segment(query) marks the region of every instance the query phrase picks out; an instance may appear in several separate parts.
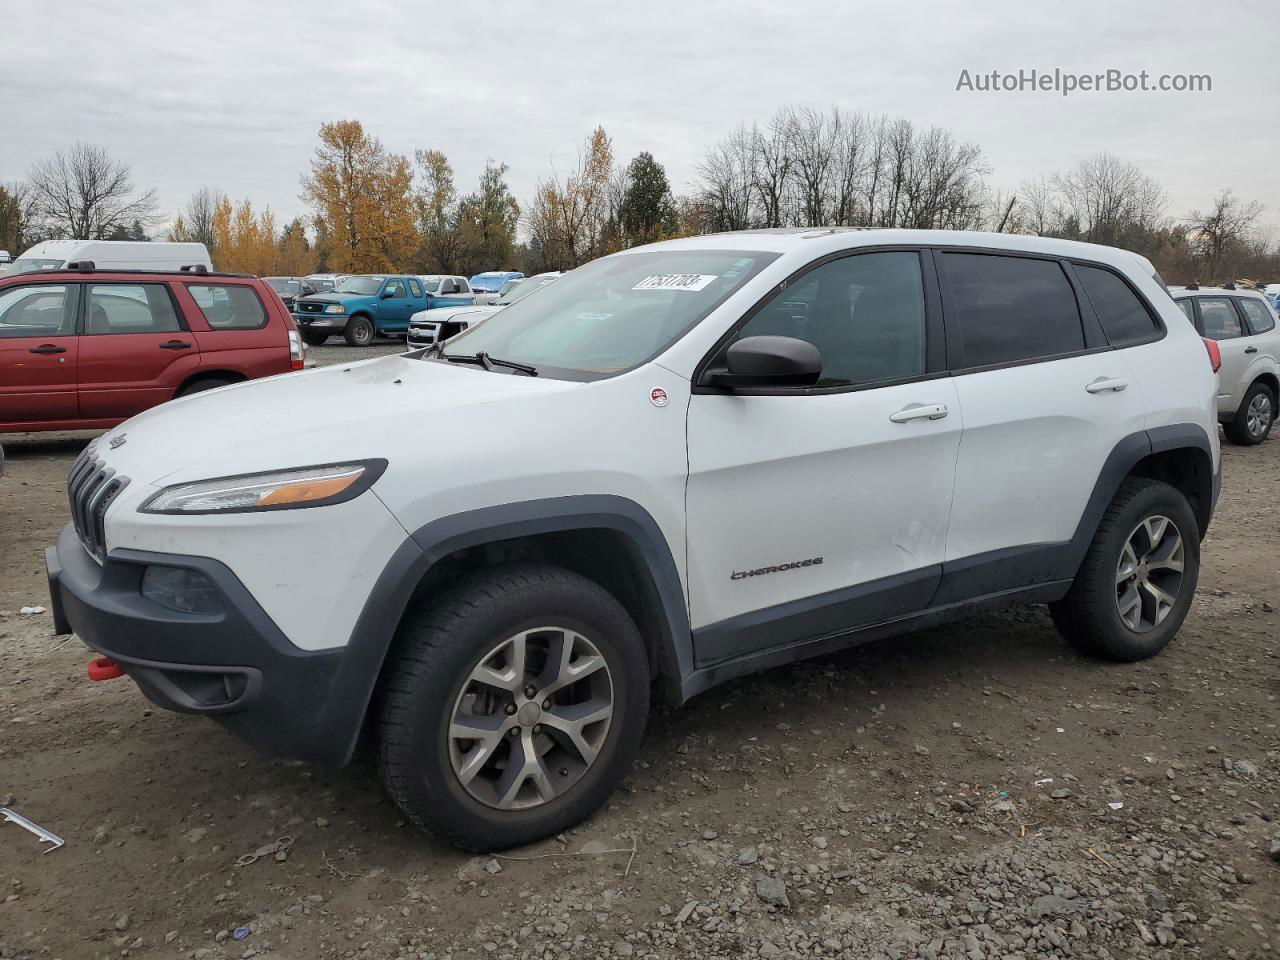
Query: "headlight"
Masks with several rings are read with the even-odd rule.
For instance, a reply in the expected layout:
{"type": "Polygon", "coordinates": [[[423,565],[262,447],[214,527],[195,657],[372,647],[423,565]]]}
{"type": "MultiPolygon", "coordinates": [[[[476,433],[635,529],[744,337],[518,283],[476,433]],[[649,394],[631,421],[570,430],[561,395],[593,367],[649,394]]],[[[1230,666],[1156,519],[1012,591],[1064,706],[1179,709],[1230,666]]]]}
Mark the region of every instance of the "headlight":
{"type": "Polygon", "coordinates": [[[328,313],[341,314],[346,313],[345,307],[342,305],[336,304],[326,305],[324,312],[328,313]]]}
{"type": "Polygon", "coordinates": [[[370,460],[228,477],[171,486],[154,495],[141,506],[141,512],[164,514],[197,514],[262,511],[321,506],[345,502],[361,494],[373,484],[386,468],[386,460],[370,460]]]}

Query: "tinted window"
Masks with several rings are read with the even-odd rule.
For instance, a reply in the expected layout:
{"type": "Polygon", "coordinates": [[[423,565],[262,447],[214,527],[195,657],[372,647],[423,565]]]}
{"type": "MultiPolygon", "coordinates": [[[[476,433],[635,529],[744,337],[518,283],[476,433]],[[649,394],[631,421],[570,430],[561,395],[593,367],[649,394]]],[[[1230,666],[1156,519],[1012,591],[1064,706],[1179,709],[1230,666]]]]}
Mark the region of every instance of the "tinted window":
{"type": "Polygon", "coordinates": [[[1017,257],[975,254],[944,254],[944,261],[961,330],[963,349],[963,366],[972,367],[1052,356],[1084,349],[1083,330],[1073,290],[1058,262],[1017,257]]]}
{"type": "Polygon", "coordinates": [[[1182,311],[1194,326],[1195,322],[1194,308],[1193,303],[1191,298],[1183,298],[1175,301],[1182,311]]]}
{"type": "Polygon", "coordinates": [[[160,284],[95,284],[89,286],[86,332],[90,335],[178,332],[181,328],[167,288],[160,284]]]}
{"type": "Polygon", "coordinates": [[[388,281],[383,292],[397,298],[405,296],[405,287],[403,281],[397,279],[388,281]]]}
{"type": "Polygon", "coordinates": [[[1146,308],[1125,281],[1115,274],[1100,268],[1076,264],[1075,270],[1111,344],[1121,346],[1146,340],[1158,332],[1158,327],[1146,308]]]}
{"type": "Polygon", "coordinates": [[[187,288],[211,329],[256,329],[265,326],[267,318],[263,307],[255,292],[247,285],[191,284],[187,288]]]}
{"type": "Polygon", "coordinates": [[[61,336],[74,334],[78,287],[74,285],[28,285],[13,287],[0,291],[0,338],[61,336]]]}
{"type": "Polygon", "coordinates": [[[1270,331],[1275,328],[1275,319],[1267,305],[1258,300],[1250,298],[1239,298],[1237,302],[1245,313],[1251,333],[1256,335],[1270,331]]]}
{"type": "Polygon", "coordinates": [[[412,278],[408,282],[410,291],[413,297],[420,298],[423,296],[423,290],[419,281],[412,278]]]}
{"type": "Polygon", "coordinates": [[[740,330],[739,337],[778,335],[804,339],[818,348],[824,365],[818,386],[841,386],[900,379],[923,374],[925,367],[925,304],[919,256],[913,252],[882,252],[845,257],[817,267],[776,295],[740,330]]]}
{"type": "Polygon", "coordinates": [[[1233,339],[1244,335],[1243,327],[1230,299],[1226,297],[1199,297],[1199,303],[1204,336],[1216,340],[1233,339]]]}

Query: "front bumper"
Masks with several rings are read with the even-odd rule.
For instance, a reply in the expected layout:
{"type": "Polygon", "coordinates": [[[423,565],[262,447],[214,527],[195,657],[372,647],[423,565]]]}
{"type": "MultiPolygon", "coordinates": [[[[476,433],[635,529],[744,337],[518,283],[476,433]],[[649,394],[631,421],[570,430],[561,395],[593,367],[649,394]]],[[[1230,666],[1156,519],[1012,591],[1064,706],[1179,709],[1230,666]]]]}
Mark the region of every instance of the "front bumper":
{"type": "Polygon", "coordinates": [[[349,315],[343,314],[301,313],[293,312],[293,317],[297,326],[302,329],[329,330],[341,331],[345,328],[349,315]]]}
{"type": "Polygon", "coordinates": [[[368,665],[352,663],[345,650],[304,651],[291,644],[228,566],[211,559],[124,549],[112,551],[100,566],[85,549],[69,524],[45,553],[53,617],[57,633],[75,632],[89,647],[118,663],[151,702],[164,709],[211,716],[256,748],[275,755],[320,762],[343,763],[351,756],[367,704],[368,665]],[[149,563],[199,570],[214,584],[224,609],[217,615],[182,614],[152,601],[139,592],[143,574],[149,563]],[[361,682],[352,684],[353,670],[361,682]]]}

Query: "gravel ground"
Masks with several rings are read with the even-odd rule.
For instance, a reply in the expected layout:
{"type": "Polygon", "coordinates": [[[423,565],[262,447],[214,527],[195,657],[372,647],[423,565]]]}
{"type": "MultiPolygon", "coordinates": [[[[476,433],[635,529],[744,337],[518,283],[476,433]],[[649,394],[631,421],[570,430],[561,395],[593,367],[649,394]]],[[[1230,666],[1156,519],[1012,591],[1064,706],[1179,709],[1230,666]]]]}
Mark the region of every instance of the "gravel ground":
{"type": "MultiPolygon", "coordinates": [[[[1179,640],[1155,660],[1122,667],[1079,658],[1058,638],[1042,609],[1009,611],[742,679],[654,717],[637,768],[607,808],[575,831],[502,857],[470,857],[413,832],[383,797],[366,758],[341,771],[260,757],[212,723],[152,710],[130,682],[88,683],[80,641],[52,637],[48,614],[20,615],[20,606],[45,604],[41,550],[65,521],[65,472],[89,434],[3,437],[10,460],[0,498],[0,799],[66,838],[66,846],[44,857],[30,834],[0,824],[0,958],[500,958],[608,957],[1091,958],[1272,957],[1280,950],[1280,736],[1276,696],[1280,695],[1280,442],[1225,450],[1225,490],[1205,548],[1200,594],[1179,640]],[[290,849],[238,868],[235,859],[286,835],[297,838],[290,849]]],[[[320,362],[342,362],[374,352],[327,346],[311,351],[320,362]]]]}

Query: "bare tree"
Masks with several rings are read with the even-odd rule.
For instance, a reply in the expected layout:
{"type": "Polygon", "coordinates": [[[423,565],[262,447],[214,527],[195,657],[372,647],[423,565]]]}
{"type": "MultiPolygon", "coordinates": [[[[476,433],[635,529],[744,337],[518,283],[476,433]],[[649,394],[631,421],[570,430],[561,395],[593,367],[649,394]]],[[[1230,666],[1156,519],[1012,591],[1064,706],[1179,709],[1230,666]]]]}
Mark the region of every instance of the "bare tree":
{"type": "Polygon", "coordinates": [[[1046,236],[1055,235],[1059,230],[1064,216],[1058,195],[1048,180],[1043,177],[1025,181],[1019,186],[1020,206],[1020,226],[1025,232],[1038,236],[1046,236]]]}
{"type": "Polygon", "coordinates": [[[1166,195],[1158,182],[1147,176],[1134,164],[1125,162],[1105,151],[1083,160],[1070,170],[1053,175],[1050,182],[1061,197],[1066,216],[1063,223],[1073,225],[1080,240],[1117,246],[1129,246],[1135,236],[1149,233],[1159,227],[1167,201],[1166,195]]]}
{"type": "Polygon", "coordinates": [[[103,239],[118,227],[127,227],[135,220],[147,227],[158,222],[155,190],[136,192],[128,165],[113,159],[105,148],[79,142],[68,150],[59,151],[33,164],[29,176],[37,216],[48,234],[77,239],[103,239]]]}
{"type": "Polygon", "coordinates": [[[751,132],[741,124],[732,134],[709,149],[696,170],[703,181],[697,199],[705,228],[712,231],[742,230],[755,226],[753,198],[757,190],[754,163],[756,155],[751,132]]]}
{"type": "Polygon", "coordinates": [[[788,151],[795,119],[793,111],[783,107],[775,113],[766,130],[762,131],[753,125],[750,136],[753,150],[751,166],[753,187],[760,209],[760,224],[765,227],[782,227],[787,221],[787,191],[794,160],[788,151]]]}
{"type": "Polygon", "coordinates": [[[824,226],[831,222],[830,213],[835,190],[837,146],[840,136],[841,114],[836,109],[829,115],[806,108],[799,111],[790,125],[789,147],[792,159],[791,171],[798,200],[800,226],[824,226]]]}
{"type": "Polygon", "coordinates": [[[1213,206],[1207,213],[1193,211],[1188,219],[1192,232],[1192,246],[1204,265],[1204,274],[1210,278],[1219,278],[1220,272],[1234,267],[1235,254],[1248,253],[1245,249],[1253,239],[1254,225],[1265,208],[1258,202],[1244,203],[1235,197],[1232,190],[1224,189],[1215,199],[1213,206]]]}
{"type": "Polygon", "coordinates": [[[189,236],[193,241],[202,243],[212,252],[215,248],[214,221],[215,213],[225,195],[219,190],[204,187],[194,192],[187,202],[183,214],[189,236]]]}

